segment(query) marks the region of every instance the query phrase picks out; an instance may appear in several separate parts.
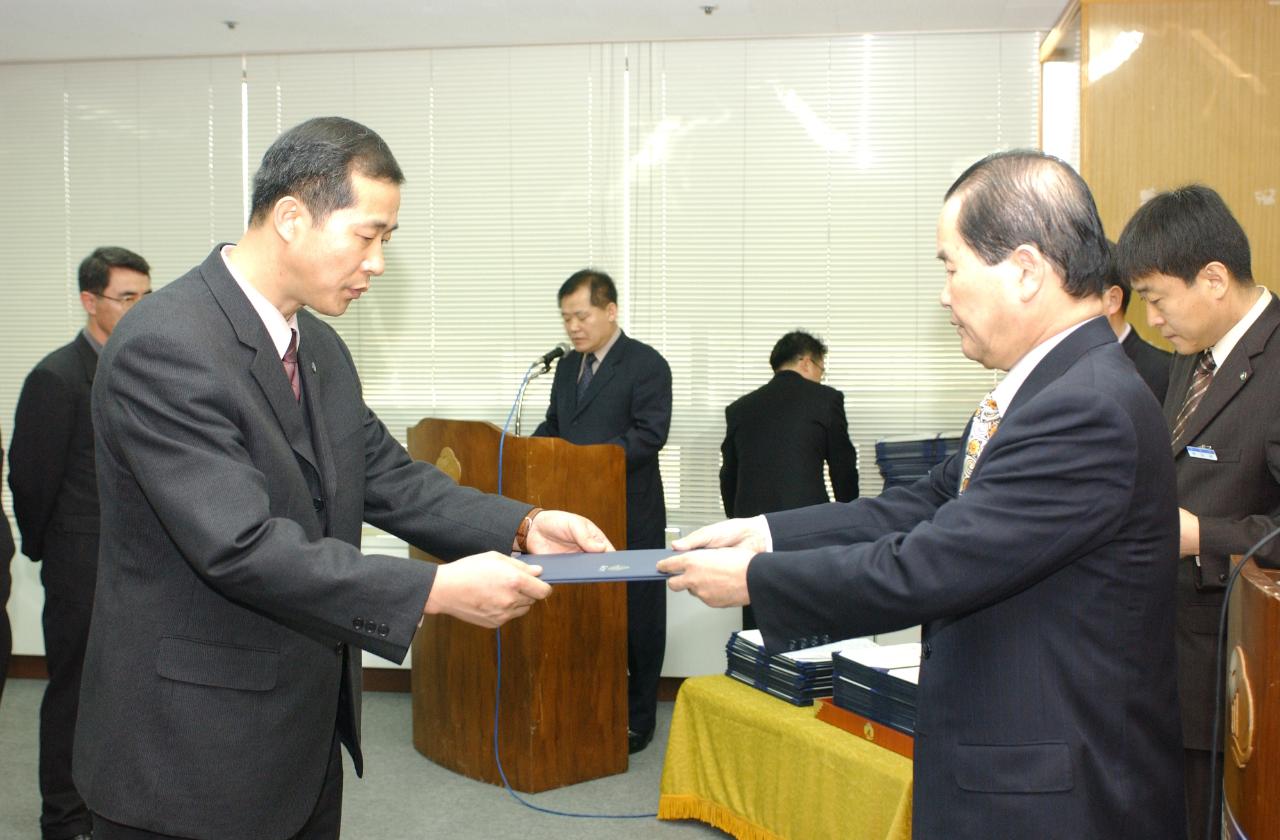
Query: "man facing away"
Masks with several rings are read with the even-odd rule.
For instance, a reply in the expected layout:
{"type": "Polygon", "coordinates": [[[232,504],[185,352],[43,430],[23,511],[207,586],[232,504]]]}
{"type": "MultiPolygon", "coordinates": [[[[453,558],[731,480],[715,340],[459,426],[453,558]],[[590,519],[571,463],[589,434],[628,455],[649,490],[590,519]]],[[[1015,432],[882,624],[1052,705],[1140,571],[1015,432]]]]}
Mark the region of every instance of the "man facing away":
{"type": "Polygon", "coordinates": [[[424,613],[445,614],[489,628],[521,615],[550,591],[538,572],[507,553],[606,549],[609,542],[588,520],[463,488],[429,464],[413,461],[365,404],[350,352],[334,330],[309,311],[340,317],[384,269],[384,247],[396,228],[403,174],[386,144],[373,131],[348,119],[314,118],[283,133],[267,151],[255,178],[249,227],[238,243],[217,245],[202,264],[140,303],[118,327],[100,360],[92,398],[101,506],[100,570],[84,670],[74,761],[75,782],[94,816],[94,838],[335,838],[340,831],[343,744],[360,775],[360,649],[402,661],[424,613]],[[362,522],[377,526],[454,563],[440,565],[360,552],[362,522]]]}
{"type": "MultiPolygon", "coordinates": [[[[1181,525],[1177,567],[1177,623],[1178,681],[1191,837],[1203,837],[1207,824],[1220,825],[1220,787],[1209,790],[1213,759],[1221,768],[1221,745],[1212,743],[1215,688],[1224,678],[1214,670],[1218,624],[1231,555],[1242,555],[1280,523],[1280,304],[1273,293],[1253,281],[1249,240],[1221,197],[1209,187],[1194,185],[1159,194],[1140,207],[1125,227],[1118,244],[1118,268],[1147,303],[1147,318],[1176,349],[1164,412],[1171,433],[1181,525]]],[[[1259,553],[1274,559],[1280,547],[1275,540],[1259,553]]]]}
{"type": "Polygon", "coordinates": [[[21,391],[14,424],[9,481],[24,554],[41,564],[41,578],[45,593],[42,624],[49,680],[41,703],[39,734],[39,784],[42,798],[41,833],[48,840],[89,836],[92,820],[72,780],[72,755],[84,655],[93,603],[98,561],[99,513],[90,395],[100,353],[123,315],[152,290],[148,261],[129,249],[107,246],[97,248],[78,265],[80,303],[87,314],[87,323],[72,341],[49,354],[28,375],[21,391]]]}
{"type": "MultiPolygon", "coordinates": [[[[720,487],[725,514],[732,518],[781,511],[830,501],[823,478],[823,463],[827,465],[836,501],[847,502],[858,497],[858,475],[855,450],[850,440],[842,392],[821,383],[825,377],[827,348],[821,340],[804,331],[792,331],[779,338],[769,358],[774,375],[769,382],[726,407],[726,435],[721,447],[720,487]]],[[[743,629],[756,627],[750,605],[743,608],[743,629]]]]}
{"type": "Polygon", "coordinates": [[[915,738],[913,832],[917,838],[1171,838],[1185,829],[1172,629],[1177,514],[1168,437],[1158,408],[1101,314],[1108,257],[1102,226],[1087,186],[1069,166],[1037,151],[994,154],[970,167],[948,190],[938,224],[938,253],[947,274],[941,295],[966,357],[1009,374],[981,401],[966,431],[966,447],[913,485],[891,488],[878,497],[718,523],[675,543],[676,550],[722,547],[661,561],[674,590],[686,589],[714,607],[752,603],[769,651],[785,650],[791,639],[824,634],[843,639],[922,624],[922,653],[915,738]]]}
{"type": "MultiPolygon", "coordinates": [[[[557,292],[564,328],[574,347],[557,365],[546,417],[533,434],[559,437],[576,444],[616,444],[626,451],[627,549],[662,548],[665,544],[666,511],[658,454],[666,442],[671,422],[672,379],[669,365],[655,349],[626,335],[618,324],[617,291],[612,279],[602,271],[587,268],[572,274],[557,292]]],[[[665,650],[666,628],[666,591],[662,581],[627,582],[629,752],[639,752],[651,741],[656,723],[657,691],[665,650]]]]}

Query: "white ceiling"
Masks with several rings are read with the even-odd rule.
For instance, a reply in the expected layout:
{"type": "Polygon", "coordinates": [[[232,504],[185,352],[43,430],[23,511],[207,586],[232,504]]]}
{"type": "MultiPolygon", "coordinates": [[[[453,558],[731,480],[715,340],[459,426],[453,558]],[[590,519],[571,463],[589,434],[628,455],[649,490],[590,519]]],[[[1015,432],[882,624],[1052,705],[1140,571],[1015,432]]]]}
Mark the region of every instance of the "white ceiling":
{"type": "Polygon", "coordinates": [[[1049,30],[1067,0],[375,0],[369,4],[345,0],[0,0],[0,62],[111,58],[467,46],[671,40],[908,31],[1049,30]],[[718,5],[713,14],[703,14],[703,5],[718,5]],[[222,23],[236,20],[234,30],[222,23]]]}

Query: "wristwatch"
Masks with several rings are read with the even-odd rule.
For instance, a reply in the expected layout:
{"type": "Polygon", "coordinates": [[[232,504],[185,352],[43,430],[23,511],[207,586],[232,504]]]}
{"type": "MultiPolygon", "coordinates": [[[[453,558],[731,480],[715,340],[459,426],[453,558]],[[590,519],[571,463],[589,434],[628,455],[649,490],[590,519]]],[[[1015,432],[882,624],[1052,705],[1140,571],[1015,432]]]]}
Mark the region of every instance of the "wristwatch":
{"type": "Polygon", "coordinates": [[[515,537],[515,542],[516,550],[522,553],[528,553],[527,542],[527,538],[532,526],[533,519],[545,509],[538,507],[534,507],[525,515],[518,528],[515,537]]]}

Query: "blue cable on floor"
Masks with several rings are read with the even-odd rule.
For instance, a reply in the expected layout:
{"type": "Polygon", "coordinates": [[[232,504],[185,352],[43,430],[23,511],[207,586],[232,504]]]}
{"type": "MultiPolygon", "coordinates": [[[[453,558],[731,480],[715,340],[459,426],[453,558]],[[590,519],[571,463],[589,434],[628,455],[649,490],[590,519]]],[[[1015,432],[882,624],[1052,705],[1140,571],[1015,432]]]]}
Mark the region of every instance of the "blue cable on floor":
{"type": "MultiPolygon", "coordinates": [[[[611,815],[607,814],[591,814],[561,811],[536,805],[522,798],[512,787],[507,778],[501,761],[499,749],[499,723],[502,659],[501,629],[495,629],[496,668],[495,703],[493,723],[493,749],[496,765],[505,789],[519,803],[533,810],[547,814],[565,817],[595,819],[650,819],[658,817],[656,813],[611,815]]],[[[497,479],[497,494],[502,495],[503,455],[506,433],[535,367],[535,363],[525,374],[512,407],[502,431],[499,449],[497,479]]]]}

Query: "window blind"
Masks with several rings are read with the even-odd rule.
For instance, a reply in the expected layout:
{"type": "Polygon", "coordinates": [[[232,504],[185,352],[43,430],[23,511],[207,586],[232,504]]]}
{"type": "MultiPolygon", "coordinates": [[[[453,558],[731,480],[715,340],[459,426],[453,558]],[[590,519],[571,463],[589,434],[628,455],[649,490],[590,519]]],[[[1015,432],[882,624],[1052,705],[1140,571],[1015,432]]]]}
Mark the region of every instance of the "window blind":
{"type": "MultiPolygon", "coordinates": [[[[768,352],[781,333],[799,327],[816,331],[829,343],[828,382],[843,391],[866,493],[879,491],[872,446],[877,437],[957,432],[994,375],[965,360],[937,298],[943,278],[934,258],[934,228],[944,189],[970,163],[993,150],[1036,143],[1038,71],[1036,33],[965,33],[435,50],[0,66],[0,171],[16,198],[0,209],[11,294],[0,342],[0,416],[10,419],[22,379],[37,359],[72,336],[83,320],[75,291],[75,266],[96,244],[121,244],[146,256],[158,287],[201,260],[215,241],[236,238],[242,228],[244,178],[279,131],[313,115],[341,113],[371,125],[387,139],[406,173],[400,222],[374,290],[334,324],[353,349],[370,403],[397,437],[424,415],[503,421],[528,362],[562,339],[555,289],[572,271],[591,264],[618,279],[628,333],[662,351],[673,367],[676,408],[670,440],[661,457],[672,524],[694,526],[721,516],[717,478],[724,405],[769,379],[768,352]]],[[[535,381],[526,399],[526,434],[545,410],[551,377],[535,381]]]]}

